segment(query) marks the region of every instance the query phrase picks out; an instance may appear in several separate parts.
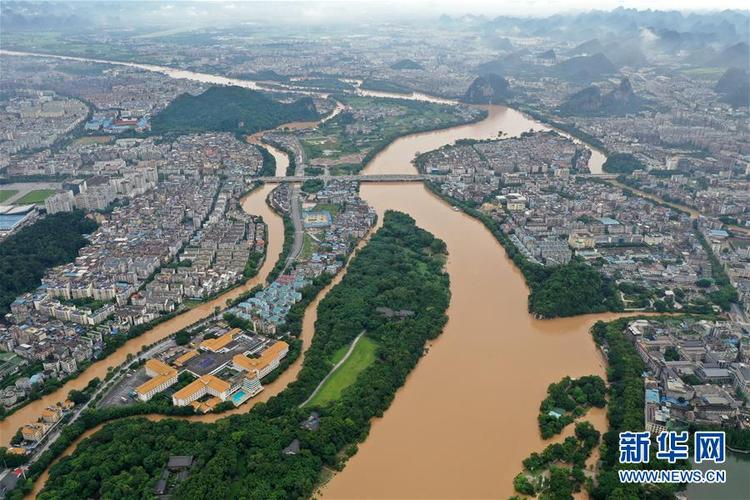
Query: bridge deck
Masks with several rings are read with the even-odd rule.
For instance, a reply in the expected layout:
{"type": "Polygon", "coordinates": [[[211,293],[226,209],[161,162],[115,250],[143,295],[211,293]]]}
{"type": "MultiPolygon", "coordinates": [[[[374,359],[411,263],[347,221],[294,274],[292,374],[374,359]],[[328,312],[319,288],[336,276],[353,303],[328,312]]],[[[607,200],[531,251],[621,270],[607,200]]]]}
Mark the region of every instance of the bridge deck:
{"type": "MultiPolygon", "coordinates": [[[[308,180],[319,179],[324,181],[337,180],[368,182],[420,182],[436,178],[445,178],[445,176],[420,174],[373,174],[371,175],[364,174],[360,175],[322,176],[276,176],[258,177],[255,179],[269,183],[298,182],[303,182],[308,180]]],[[[579,177],[596,178],[604,180],[616,178],[618,176],[611,174],[574,174],[579,177]]]]}

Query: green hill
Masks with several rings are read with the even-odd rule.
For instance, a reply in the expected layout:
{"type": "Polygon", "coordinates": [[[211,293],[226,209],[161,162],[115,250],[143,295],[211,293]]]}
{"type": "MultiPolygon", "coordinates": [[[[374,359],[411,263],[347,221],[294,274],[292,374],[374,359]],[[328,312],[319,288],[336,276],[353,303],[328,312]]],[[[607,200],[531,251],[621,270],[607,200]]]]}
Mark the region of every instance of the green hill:
{"type": "Polygon", "coordinates": [[[475,104],[496,104],[505,102],[512,94],[509,83],[505,78],[493,73],[490,73],[483,76],[480,76],[475,79],[467,90],[462,99],[463,102],[475,104]]]}
{"type": "Polygon", "coordinates": [[[425,68],[421,65],[415,61],[408,59],[403,59],[396,62],[390,66],[391,69],[398,70],[420,70],[425,68]]]}
{"type": "Polygon", "coordinates": [[[161,135],[167,134],[172,135],[217,131],[251,134],[263,130],[272,129],[282,124],[295,121],[310,121],[318,119],[319,115],[311,98],[306,97],[291,103],[284,103],[274,100],[259,92],[234,86],[214,86],[199,95],[182,94],[175,99],[161,112],[154,117],[152,123],[152,132],[161,135]]]}
{"type": "Polygon", "coordinates": [[[635,94],[628,79],[624,77],[618,86],[611,91],[603,94],[598,86],[590,86],[570,96],[559,106],[558,111],[561,115],[574,116],[620,116],[641,111],[647,107],[649,102],[635,94]]]}

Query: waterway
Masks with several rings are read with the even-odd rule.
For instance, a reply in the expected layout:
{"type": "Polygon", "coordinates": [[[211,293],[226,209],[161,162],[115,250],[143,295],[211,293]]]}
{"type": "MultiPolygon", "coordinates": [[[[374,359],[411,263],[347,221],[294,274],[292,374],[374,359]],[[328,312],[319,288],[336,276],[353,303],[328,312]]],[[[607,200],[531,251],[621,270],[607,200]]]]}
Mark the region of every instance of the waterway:
{"type": "MultiPolygon", "coordinates": [[[[291,85],[286,85],[275,82],[267,82],[233,78],[191,71],[156,65],[122,61],[117,61],[71,56],[5,50],[0,48],[0,55],[42,57],[67,60],[124,66],[162,74],[177,79],[184,79],[219,85],[233,85],[255,90],[262,90],[290,92],[326,98],[330,94],[291,85]],[[274,87],[266,87],[266,83],[272,83],[274,87]]],[[[459,103],[454,99],[449,99],[418,92],[407,94],[361,89],[362,80],[344,80],[354,84],[356,94],[365,96],[415,100],[450,105],[459,103]]],[[[525,129],[496,130],[494,135],[480,138],[492,138],[497,137],[497,132],[501,131],[510,136],[517,135],[526,130],[550,130],[551,128],[527,117],[515,110],[501,106],[495,106],[496,109],[505,109],[510,116],[504,125],[511,126],[529,126],[525,129]]],[[[591,146],[587,146],[592,150],[592,155],[589,161],[589,168],[592,174],[601,174],[603,164],[606,159],[605,155],[591,146]]],[[[308,128],[315,124],[311,122],[296,122],[285,126],[291,128],[308,128]]],[[[343,109],[338,103],[333,112],[322,120],[325,121],[332,118],[343,109]]],[[[557,131],[581,144],[579,140],[562,131],[557,131]]]]}
{"type": "MultiPolygon", "coordinates": [[[[544,448],[537,426],[537,410],[549,384],[567,375],[604,374],[604,362],[587,331],[596,320],[617,317],[609,314],[550,320],[537,320],[527,313],[527,289],[523,277],[488,230],[480,222],[452,208],[420,184],[367,184],[361,185],[361,194],[381,215],[390,208],[411,214],[418,224],[446,242],[449,254],[447,269],[451,279],[451,296],[447,326],[409,377],[383,418],[375,421],[369,436],[343,471],[335,476],[320,492],[322,498],[508,498],[512,493],[512,480],[526,455],[544,448]]],[[[464,138],[495,138],[500,130],[509,136],[544,127],[512,109],[491,105],[488,118],[479,123],[400,138],[381,152],[365,170],[366,174],[408,174],[416,172],[411,162],[415,155],[464,138]]],[[[602,431],[605,423],[601,412],[593,422],[602,431]]]]}
{"type": "Polygon", "coordinates": [[[717,485],[701,484],[689,485],[686,491],[689,500],[729,500],[750,499],[750,475],[748,471],[750,467],[750,454],[728,452],[725,463],[717,465],[709,462],[700,464],[694,464],[693,467],[704,471],[709,469],[726,471],[727,479],[726,483],[717,485]]]}

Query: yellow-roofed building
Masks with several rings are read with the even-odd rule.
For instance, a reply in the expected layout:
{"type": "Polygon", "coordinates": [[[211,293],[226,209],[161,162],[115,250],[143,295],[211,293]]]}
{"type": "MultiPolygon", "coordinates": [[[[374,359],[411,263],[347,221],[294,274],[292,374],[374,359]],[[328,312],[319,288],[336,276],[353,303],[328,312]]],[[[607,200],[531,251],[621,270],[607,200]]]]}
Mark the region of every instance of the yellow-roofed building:
{"type": "Polygon", "coordinates": [[[221,398],[214,397],[204,402],[192,401],[191,406],[197,411],[203,413],[207,413],[214,410],[216,406],[222,402],[221,398]]]}
{"type": "Polygon", "coordinates": [[[176,383],[178,379],[178,373],[176,369],[159,360],[153,359],[149,359],[145,365],[145,371],[152,378],[141,385],[135,391],[139,399],[144,402],[148,401],[156,394],[165,390],[176,383]]]}
{"type": "Polygon", "coordinates": [[[44,436],[50,426],[46,424],[42,423],[35,423],[33,424],[27,424],[23,426],[21,430],[23,438],[28,441],[40,441],[44,436]]]}
{"type": "Polygon", "coordinates": [[[178,367],[181,367],[188,361],[199,354],[198,351],[194,350],[190,350],[177,358],[177,359],[174,360],[173,364],[178,367]]]}
{"type": "Polygon", "coordinates": [[[239,354],[233,357],[233,365],[235,369],[245,371],[249,373],[255,373],[259,379],[263,377],[278,367],[281,360],[288,352],[289,347],[287,343],[283,341],[278,341],[268,348],[257,358],[249,358],[245,355],[239,354]]]}
{"type": "Polygon", "coordinates": [[[212,395],[224,401],[228,398],[231,387],[229,383],[212,375],[204,375],[173,394],[172,398],[174,406],[186,406],[206,395],[212,395]]]}
{"type": "Polygon", "coordinates": [[[200,347],[202,349],[213,352],[217,352],[226,347],[230,343],[234,340],[235,336],[242,332],[237,328],[231,330],[225,334],[219,337],[215,338],[207,339],[201,342],[200,347]]]}
{"type": "Polygon", "coordinates": [[[62,409],[57,406],[51,406],[44,409],[41,414],[42,420],[46,423],[54,423],[59,421],[62,417],[62,409]]]}

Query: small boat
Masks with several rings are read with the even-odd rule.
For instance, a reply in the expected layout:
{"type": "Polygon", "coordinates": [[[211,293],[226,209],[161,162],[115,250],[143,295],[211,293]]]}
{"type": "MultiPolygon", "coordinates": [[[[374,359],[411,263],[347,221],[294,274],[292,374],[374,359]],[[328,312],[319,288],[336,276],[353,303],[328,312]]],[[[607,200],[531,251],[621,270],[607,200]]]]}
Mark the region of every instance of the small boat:
{"type": "Polygon", "coordinates": [[[454,205],[453,207],[452,205],[452,210],[457,212],[461,210],[460,209],[459,207],[454,205]]]}

